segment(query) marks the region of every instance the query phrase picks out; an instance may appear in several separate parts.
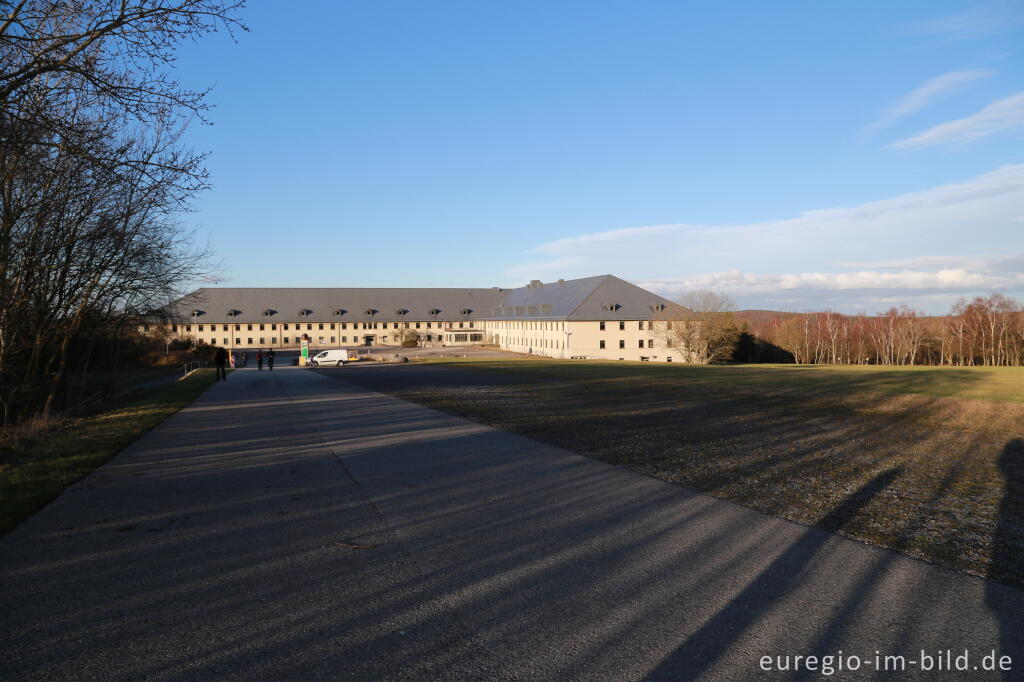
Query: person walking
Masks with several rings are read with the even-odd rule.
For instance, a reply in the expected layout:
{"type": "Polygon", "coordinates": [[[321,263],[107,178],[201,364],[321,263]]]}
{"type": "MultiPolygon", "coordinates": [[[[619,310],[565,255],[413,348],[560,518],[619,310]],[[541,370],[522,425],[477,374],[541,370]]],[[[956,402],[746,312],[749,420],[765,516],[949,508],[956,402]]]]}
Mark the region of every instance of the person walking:
{"type": "Polygon", "coordinates": [[[269,349],[267,354],[268,370],[272,371],[274,366],[275,352],[273,349],[269,349]]]}
{"type": "Polygon", "coordinates": [[[241,355],[242,367],[247,367],[247,353],[243,351],[241,355]]]}
{"type": "Polygon", "coordinates": [[[261,350],[257,351],[257,359],[258,371],[262,371],[263,369],[263,355],[261,350]]]}
{"type": "Polygon", "coordinates": [[[219,347],[216,352],[214,357],[218,381],[222,380],[226,380],[226,366],[228,362],[228,353],[224,348],[219,347]]]}

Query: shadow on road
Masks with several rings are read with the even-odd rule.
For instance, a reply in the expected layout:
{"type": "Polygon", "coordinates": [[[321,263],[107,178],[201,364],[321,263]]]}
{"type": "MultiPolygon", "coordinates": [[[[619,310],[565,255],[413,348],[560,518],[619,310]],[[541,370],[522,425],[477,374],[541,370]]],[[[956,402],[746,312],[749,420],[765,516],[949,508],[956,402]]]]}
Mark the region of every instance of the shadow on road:
{"type": "MultiPolygon", "coordinates": [[[[674,486],[376,394],[343,387],[314,373],[290,369],[271,373],[238,372],[24,526],[4,539],[0,554],[0,610],[8,627],[0,628],[0,678],[97,679],[123,678],[220,679],[229,677],[395,679],[616,679],[716,677],[725,669],[750,678],[762,653],[806,653],[864,642],[902,652],[925,646],[987,643],[1024,605],[1021,592],[998,586],[985,610],[983,582],[840,538],[822,529],[787,523],[674,486]]],[[[887,488],[901,472],[895,467],[875,475],[820,521],[833,531],[887,488]]]]}
{"type": "MultiPolygon", "coordinates": [[[[1005,486],[999,518],[993,540],[993,556],[989,574],[992,579],[1007,581],[1012,579],[1018,581],[1024,573],[1024,527],[1020,521],[1024,516],[1024,439],[1014,439],[1006,443],[998,461],[1005,480],[1005,486]]],[[[1021,647],[1024,642],[1024,611],[1005,608],[1008,600],[1014,598],[1014,593],[1001,585],[989,583],[986,598],[991,608],[1000,615],[1001,642],[1003,651],[1008,652],[1021,647]]],[[[1014,660],[1017,668],[1024,667],[1024,660],[1014,660]]]]}
{"type": "MultiPolygon", "coordinates": [[[[791,545],[722,609],[696,632],[688,637],[684,645],[667,657],[649,674],[648,680],[678,679],[681,673],[690,679],[701,676],[756,622],[782,597],[801,585],[805,568],[814,561],[818,553],[833,537],[828,533],[809,528],[799,540],[791,545]]],[[[900,469],[894,468],[881,473],[849,496],[836,509],[820,521],[820,526],[831,531],[839,531],[846,521],[893,481],[900,473],[900,469]]],[[[820,656],[831,652],[826,650],[790,652],[820,656]]]]}

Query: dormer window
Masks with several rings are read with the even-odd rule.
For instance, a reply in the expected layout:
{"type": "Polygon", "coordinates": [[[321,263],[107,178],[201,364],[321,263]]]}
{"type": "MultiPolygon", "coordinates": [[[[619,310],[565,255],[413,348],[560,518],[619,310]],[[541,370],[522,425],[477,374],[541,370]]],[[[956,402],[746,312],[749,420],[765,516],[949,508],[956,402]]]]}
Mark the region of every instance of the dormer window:
{"type": "Polygon", "coordinates": [[[271,309],[268,308],[263,311],[263,316],[268,317],[273,316],[278,311],[271,309]]]}
{"type": "Polygon", "coordinates": [[[242,311],[237,310],[233,309],[229,309],[225,314],[229,317],[235,317],[241,314],[242,311]]]}
{"type": "Polygon", "coordinates": [[[461,314],[466,316],[470,315],[473,311],[473,310],[469,308],[465,308],[461,310],[461,314]]]}
{"type": "Polygon", "coordinates": [[[366,316],[372,317],[378,313],[379,311],[375,309],[370,308],[365,311],[366,316]]]}
{"type": "Polygon", "coordinates": [[[395,311],[396,316],[401,317],[405,317],[410,311],[404,308],[400,308],[395,311]]]}
{"type": "Polygon", "coordinates": [[[303,317],[307,317],[311,315],[314,311],[309,309],[303,309],[299,311],[299,315],[303,317]]]}
{"type": "Polygon", "coordinates": [[[429,310],[429,314],[434,317],[437,317],[442,311],[437,308],[433,308],[429,310]]]}
{"type": "Polygon", "coordinates": [[[340,308],[335,310],[333,314],[340,317],[341,316],[345,315],[348,311],[342,308],[340,308]]]}
{"type": "Polygon", "coordinates": [[[657,303],[659,304],[651,304],[649,307],[652,312],[660,312],[665,310],[666,306],[663,304],[657,303]]]}
{"type": "Polygon", "coordinates": [[[602,309],[606,311],[612,312],[616,311],[621,307],[619,304],[612,302],[607,302],[602,305],[602,309]]]}

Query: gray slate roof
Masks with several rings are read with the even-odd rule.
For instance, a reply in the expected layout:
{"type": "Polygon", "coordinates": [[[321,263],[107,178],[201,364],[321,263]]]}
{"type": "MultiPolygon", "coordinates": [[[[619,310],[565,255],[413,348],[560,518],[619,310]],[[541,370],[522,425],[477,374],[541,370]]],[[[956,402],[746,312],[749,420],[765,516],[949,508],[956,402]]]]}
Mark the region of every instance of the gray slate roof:
{"type": "Polygon", "coordinates": [[[536,281],[525,287],[509,289],[398,288],[202,288],[171,304],[169,311],[171,319],[180,323],[193,321],[193,311],[201,311],[194,321],[201,323],[234,323],[314,321],[358,322],[376,320],[428,320],[453,321],[477,319],[592,320],[637,320],[663,316],[663,310],[687,311],[670,301],[611,275],[604,275],[544,284],[536,281]]]}
{"type": "Polygon", "coordinates": [[[500,304],[486,319],[628,320],[639,320],[660,317],[673,310],[681,314],[689,313],[684,308],[664,298],[612,275],[603,275],[573,280],[562,280],[552,283],[534,283],[525,287],[505,290],[500,304]]]}

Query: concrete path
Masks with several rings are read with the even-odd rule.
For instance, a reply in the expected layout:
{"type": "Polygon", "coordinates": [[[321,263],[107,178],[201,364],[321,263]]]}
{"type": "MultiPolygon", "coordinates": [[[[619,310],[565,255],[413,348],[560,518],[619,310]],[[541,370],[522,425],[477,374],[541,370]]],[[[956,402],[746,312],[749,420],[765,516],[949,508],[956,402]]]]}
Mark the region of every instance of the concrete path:
{"type": "MultiPolygon", "coordinates": [[[[970,679],[1021,679],[1024,668],[1024,593],[761,514],[535,442],[348,385],[331,377],[291,367],[271,371],[239,370],[0,541],[0,679],[559,679],[818,679],[821,672],[762,673],[761,656],[857,655],[862,669],[834,677],[958,679],[965,674],[920,672],[920,650],[970,652],[969,666],[982,666],[991,650],[1014,658],[1010,673],[971,672],[970,679]],[[906,657],[906,673],[877,672],[876,653],[906,657]]],[[[852,490],[850,505],[872,493],[852,490]]]]}

